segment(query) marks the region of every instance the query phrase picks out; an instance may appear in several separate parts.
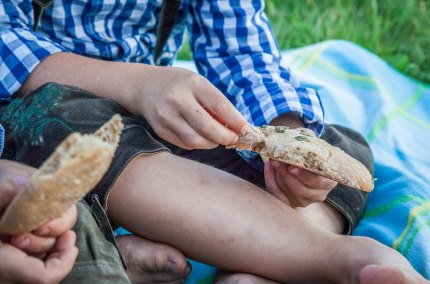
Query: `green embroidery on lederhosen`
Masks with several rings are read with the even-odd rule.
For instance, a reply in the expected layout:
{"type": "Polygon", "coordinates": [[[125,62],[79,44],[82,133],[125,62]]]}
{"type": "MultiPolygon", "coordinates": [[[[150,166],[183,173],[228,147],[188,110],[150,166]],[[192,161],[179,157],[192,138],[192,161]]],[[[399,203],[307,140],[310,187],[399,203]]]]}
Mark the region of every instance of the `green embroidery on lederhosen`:
{"type": "Polygon", "coordinates": [[[55,113],[55,108],[61,101],[64,98],[65,94],[56,84],[52,83],[44,86],[37,94],[32,95],[31,100],[25,97],[13,99],[11,103],[7,106],[5,111],[2,113],[0,118],[3,123],[8,124],[9,131],[13,132],[16,136],[17,139],[28,139],[31,146],[39,146],[44,144],[42,133],[43,127],[50,122],[56,122],[61,124],[66,128],[73,132],[73,129],[63,121],[56,117],[50,117],[48,113],[55,113]]]}

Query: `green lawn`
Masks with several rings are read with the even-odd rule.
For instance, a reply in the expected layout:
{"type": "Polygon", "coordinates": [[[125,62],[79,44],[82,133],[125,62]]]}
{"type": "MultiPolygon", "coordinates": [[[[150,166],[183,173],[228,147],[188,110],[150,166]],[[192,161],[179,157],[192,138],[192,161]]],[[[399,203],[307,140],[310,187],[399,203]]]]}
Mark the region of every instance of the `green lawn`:
{"type": "MultiPolygon", "coordinates": [[[[266,0],[266,12],[271,22],[275,34],[282,49],[299,47],[329,39],[345,39],[356,43],[377,54],[398,70],[416,79],[430,83],[430,1],[426,0],[328,0],[266,0]]],[[[189,58],[189,47],[185,46],[180,54],[180,58],[189,58]]]]}

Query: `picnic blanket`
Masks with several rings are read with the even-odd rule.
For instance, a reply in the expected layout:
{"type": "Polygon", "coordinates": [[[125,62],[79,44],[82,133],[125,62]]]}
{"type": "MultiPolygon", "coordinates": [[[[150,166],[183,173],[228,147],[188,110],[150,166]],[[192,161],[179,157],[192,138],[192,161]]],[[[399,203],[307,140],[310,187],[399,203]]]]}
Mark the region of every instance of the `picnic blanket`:
{"type": "Polygon", "coordinates": [[[360,132],[370,144],[375,158],[375,190],[370,194],[364,217],[355,231],[353,235],[369,236],[397,250],[404,255],[421,274],[430,279],[430,86],[407,77],[392,68],[379,58],[365,49],[346,41],[328,41],[320,44],[286,53],[285,59],[297,74],[302,82],[317,89],[323,102],[327,122],[334,122],[347,126],[360,132]]]}
{"type": "Polygon", "coordinates": [[[401,252],[423,276],[430,279],[430,123],[430,86],[412,79],[398,72],[372,53],[352,43],[337,40],[325,42],[319,44],[285,53],[285,59],[297,74],[301,82],[318,90],[325,109],[326,121],[341,124],[356,130],[364,136],[372,148],[375,160],[375,190],[370,194],[364,217],[353,234],[373,238],[401,252]]]}
{"type": "MultiPolygon", "coordinates": [[[[369,143],[373,151],[375,160],[375,189],[369,196],[366,213],[353,234],[371,237],[401,252],[424,277],[430,279],[430,86],[412,79],[398,72],[372,53],[350,42],[336,40],[324,42],[307,47],[283,52],[284,59],[303,85],[315,88],[320,94],[326,114],[326,122],[335,123],[349,127],[361,133],[369,143]]],[[[215,268],[192,261],[193,271],[186,283],[191,284],[212,283],[215,268]]],[[[175,65],[195,70],[193,63],[186,61],[178,61],[175,65]]]]}

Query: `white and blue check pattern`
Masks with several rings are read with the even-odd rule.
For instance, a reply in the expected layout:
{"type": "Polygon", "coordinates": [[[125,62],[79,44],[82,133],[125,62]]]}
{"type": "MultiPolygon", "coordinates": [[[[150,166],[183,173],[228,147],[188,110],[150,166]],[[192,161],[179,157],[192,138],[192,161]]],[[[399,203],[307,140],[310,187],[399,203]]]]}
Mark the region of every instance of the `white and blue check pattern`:
{"type": "MultiPolygon", "coordinates": [[[[323,111],[319,97],[313,89],[304,88],[292,77],[288,68],[282,64],[280,52],[264,12],[264,4],[262,0],[245,1],[233,0],[184,0],[179,11],[177,22],[164,49],[161,59],[161,65],[171,65],[183,41],[185,33],[188,29],[190,44],[198,71],[216,86],[237,108],[251,124],[262,125],[287,112],[293,111],[300,113],[307,127],[320,134],[323,128],[323,111]]],[[[38,32],[32,32],[33,12],[30,0],[0,0],[0,97],[2,101],[9,100],[13,93],[17,91],[35,67],[46,57],[57,52],[70,52],[96,58],[115,61],[137,62],[153,64],[153,51],[155,46],[157,22],[163,0],[100,0],[96,1],[74,0],[54,0],[54,4],[44,11],[38,32]]]]}

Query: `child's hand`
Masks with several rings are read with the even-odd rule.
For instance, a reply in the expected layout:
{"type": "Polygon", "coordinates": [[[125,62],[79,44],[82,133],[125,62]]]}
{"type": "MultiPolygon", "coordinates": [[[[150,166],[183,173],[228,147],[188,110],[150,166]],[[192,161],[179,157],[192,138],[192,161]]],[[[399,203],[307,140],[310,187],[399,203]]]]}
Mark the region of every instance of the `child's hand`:
{"type": "Polygon", "coordinates": [[[219,144],[232,145],[238,140],[238,134],[247,123],[243,117],[220,91],[205,78],[193,72],[181,68],[169,67],[153,67],[151,73],[145,78],[151,78],[141,89],[141,95],[136,95],[135,112],[143,115],[158,135],[169,142],[186,149],[207,149],[215,147],[219,144]]]}
{"type": "Polygon", "coordinates": [[[328,194],[337,184],[336,182],[300,168],[273,160],[271,160],[265,163],[264,173],[267,191],[279,199],[290,205],[292,207],[305,207],[316,202],[323,202],[326,198],[328,194]]]}

